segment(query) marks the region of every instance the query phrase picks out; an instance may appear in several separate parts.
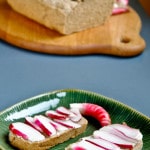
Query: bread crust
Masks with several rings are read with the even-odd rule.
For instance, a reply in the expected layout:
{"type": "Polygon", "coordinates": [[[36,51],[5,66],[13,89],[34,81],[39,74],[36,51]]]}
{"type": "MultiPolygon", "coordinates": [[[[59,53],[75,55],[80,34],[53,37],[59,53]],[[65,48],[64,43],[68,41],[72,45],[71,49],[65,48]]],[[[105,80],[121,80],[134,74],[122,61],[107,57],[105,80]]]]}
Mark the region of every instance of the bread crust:
{"type": "Polygon", "coordinates": [[[74,128],[68,129],[68,130],[63,132],[58,135],[53,135],[55,136],[48,137],[44,140],[37,142],[33,142],[26,140],[25,140],[22,138],[15,135],[10,131],[9,134],[9,140],[12,146],[19,148],[21,150],[45,150],[50,148],[60,143],[64,143],[62,142],[69,140],[71,138],[73,138],[84,132],[87,126],[88,122],[85,118],[81,117],[83,118],[77,123],[81,125],[81,127],[79,128],[74,128]]]}
{"type": "Polygon", "coordinates": [[[16,11],[29,18],[51,29],[57,30],[59,32],[63,34],[70,34],[74,32],[82,31],[83,30],[101,25],[108,19],[112,12],[114,0],[54,0],[7,0],[8,4],[16,11]]]}

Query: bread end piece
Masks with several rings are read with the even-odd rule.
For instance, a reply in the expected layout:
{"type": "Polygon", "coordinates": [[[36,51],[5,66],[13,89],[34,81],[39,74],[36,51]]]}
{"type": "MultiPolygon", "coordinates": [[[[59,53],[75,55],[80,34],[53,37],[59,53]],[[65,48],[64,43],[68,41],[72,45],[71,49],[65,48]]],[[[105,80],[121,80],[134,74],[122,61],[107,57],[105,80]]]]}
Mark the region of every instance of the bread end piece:
{"type": "Polygon", "coordinates": [[[64,143],[62,142],[69,140],[71,138],[73,138],[84,132],[87,126],[88,122],[85,118],[82,117],[82,118],[79,123],[81,126],[80,128],[76,128],[70,129],[58,135],[52,136],[53,137],[48,137],[44,140],[39,142],[31,142],[15,135],[11,132],[9,134],[9,140],[11,145],[20,149],[21,150],[45,150],[50,148],[60,143],[64,143]]]}
{"type": "Polygon", "coordinates": [[[7,0],[8,4],[16,11],[29,18],[51,29],[56,30],[61,33],[64,34],[70,34],[76,32],[82,31],[83,30],[101,25],[109,18],[112,13],[113,6],[114,0],[54,0],[7,0]]]}

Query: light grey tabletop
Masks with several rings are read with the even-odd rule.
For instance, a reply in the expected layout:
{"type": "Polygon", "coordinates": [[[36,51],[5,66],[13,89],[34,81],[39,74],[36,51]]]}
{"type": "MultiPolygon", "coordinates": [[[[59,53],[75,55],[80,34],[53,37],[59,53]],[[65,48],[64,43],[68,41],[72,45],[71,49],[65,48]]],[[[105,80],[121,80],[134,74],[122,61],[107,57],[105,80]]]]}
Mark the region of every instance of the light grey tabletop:
{"type": "Polygon", "coordinates": [[[143,53],[136,57],[124,58],[100,55],[71,56],[61,56],[44,54],[27,51],[16,47],[9,44],[1,40],[0,41],[0,100],[1,102],[0,107],[0,111],[4,110],[12,105],[21,101],[39,94],[44,93],[55,90],[70,88],[82,89],[102,94],[109,97],[116,99],[136,109],[146,115],[150,116],[150,52],[150,18],[144,11],[137,0],[131,0],[130,4],[139,14],[141,18],[142,22],[142,26],[141,35],[145,40],[147,45],[143,53]]]}

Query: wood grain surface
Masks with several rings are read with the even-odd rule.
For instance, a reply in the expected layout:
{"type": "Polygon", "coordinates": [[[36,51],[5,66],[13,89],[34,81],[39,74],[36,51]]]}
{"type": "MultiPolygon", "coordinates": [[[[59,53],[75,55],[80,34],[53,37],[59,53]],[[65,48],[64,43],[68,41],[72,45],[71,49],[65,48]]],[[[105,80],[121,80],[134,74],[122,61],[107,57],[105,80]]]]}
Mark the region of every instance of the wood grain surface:
{"type": "Polygon", "coordinates": [[[119,15],[111,16],[109,20],[103,25],[80,32],[68,35],[62,35],[39,24],[17,13],[11,9],[11,7],[7,4],[6,0],[0,0],[0,38],[5,41],[11,44],[24,49],[32,51],[51,54],[64,55],[78,55],[97,54],[101,54],[118,56],[125,57],[135,56],[143,52],[146,45],[144,39],[140,35],[141,25],[141,20],[137,13],[130,6],[129,12],[119,15]]]}

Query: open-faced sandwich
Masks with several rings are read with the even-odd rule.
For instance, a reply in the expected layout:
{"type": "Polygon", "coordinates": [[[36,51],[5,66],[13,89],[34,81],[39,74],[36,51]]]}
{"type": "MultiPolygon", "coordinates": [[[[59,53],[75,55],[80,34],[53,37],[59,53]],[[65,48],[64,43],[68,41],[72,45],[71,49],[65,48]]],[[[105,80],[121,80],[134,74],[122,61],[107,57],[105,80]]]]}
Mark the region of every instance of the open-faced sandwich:
{"type": "Polygon", "coordinates": [[[10,124],[9,129],[9,140],[11,144],[12,145],[17,148],[23,150],[45,150],[50,148],[71,138],[73,138],[84,132],[88,123],[86,119],[83,117],[81,115],[78,111],[72,109],[72,110],[68,109],[64,107],[59,107],[54,111],[55,110],[50,110],[45,112],[45,115],[36,115],[32,117],[30,116],[25,117],[25,121],[23,122],[15,122],[10,124]]]}
{"type": "Polygon", "coordinates": [[[99,150],[141,150],[143,145],[142,134],[139,129],[132,128],[125,124],[112,124],[111,119],[108,112],[102,107],[98,105],[89,103],[71,103],[69,109],[62,106],[58,107],[55,111],[51,110],[46,111],[44,115],[36,115],[32,117],[30,116],[25,117],[25,122],[15,122],[10,124],[9,129],[9,138],[10,144],[19,149],[26,150],[45,150],[70,139],[70,138],[74,138],[85,131],[87,126],[88,122],[83,116],[89,116],[93,117],[98,120],[101,126],[99,130],[94,131],[92,135],[82,138],[78,141],[67,146],[65,150],[92,150],[90,149],[99,150]]]}
{"type": "Polygon", "coordinates": [[[125,124],[113,124],[100,128],[100,129],[93,132],[93,135],[81,138],[80,140],[75,143],[73,143],[67,147],[66,148],[65,150],[142,150],[143,143],[142,140],[142,136],[141,132],[137,129],[132,128],[128,126],[125,124]]]}

